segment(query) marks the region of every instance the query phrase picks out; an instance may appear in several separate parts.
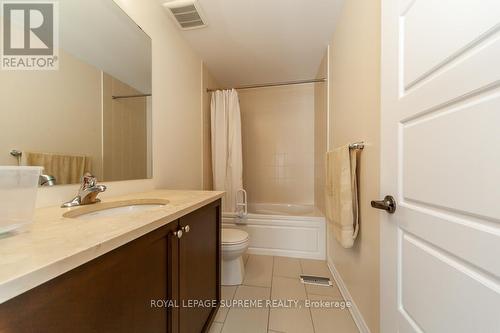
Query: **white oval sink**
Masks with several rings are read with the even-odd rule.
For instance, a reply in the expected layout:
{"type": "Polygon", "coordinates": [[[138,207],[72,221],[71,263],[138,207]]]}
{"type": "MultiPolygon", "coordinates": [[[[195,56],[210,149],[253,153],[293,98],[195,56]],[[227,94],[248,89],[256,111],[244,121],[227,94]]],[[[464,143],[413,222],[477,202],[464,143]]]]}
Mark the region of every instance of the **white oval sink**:
{"type": "Polygon", "coordinates": [[[66,212],[63,216],[65,217],[86,220],[124,215],[141,212],[152,210],[163,207],[168,204],[168,200],[152,199],[142,199],[138,200],[134,200],[113,202],[101,203],[87,206],[83,206],[77,209],[66,212]]]}

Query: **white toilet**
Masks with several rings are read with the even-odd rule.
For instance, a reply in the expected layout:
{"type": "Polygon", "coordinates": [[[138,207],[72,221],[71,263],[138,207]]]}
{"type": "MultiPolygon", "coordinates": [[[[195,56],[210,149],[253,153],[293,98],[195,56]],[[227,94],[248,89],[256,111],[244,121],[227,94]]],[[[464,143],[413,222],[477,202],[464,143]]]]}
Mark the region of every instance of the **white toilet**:
{"type": "Polygon", "coordinates": [[[242,256],[248,248],[249,242],[249,236],[247,232],[241,230],[229,228],[222,228],[222,285],[238,285],[243,282],[244,272],[244,265],[242,256]]]}

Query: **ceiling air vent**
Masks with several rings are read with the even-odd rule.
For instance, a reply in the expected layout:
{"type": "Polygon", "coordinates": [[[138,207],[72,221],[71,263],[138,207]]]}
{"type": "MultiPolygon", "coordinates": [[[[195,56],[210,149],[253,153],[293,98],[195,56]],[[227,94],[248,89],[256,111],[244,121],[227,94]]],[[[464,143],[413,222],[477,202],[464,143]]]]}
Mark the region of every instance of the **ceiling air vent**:
{"type": "Polygon", "coordinates": [[[199,5],[196,0],[171,0],[162,4],[172,16],[181,29],[186,30],[204,27],[207,25],[202,13],[199,5]]]}

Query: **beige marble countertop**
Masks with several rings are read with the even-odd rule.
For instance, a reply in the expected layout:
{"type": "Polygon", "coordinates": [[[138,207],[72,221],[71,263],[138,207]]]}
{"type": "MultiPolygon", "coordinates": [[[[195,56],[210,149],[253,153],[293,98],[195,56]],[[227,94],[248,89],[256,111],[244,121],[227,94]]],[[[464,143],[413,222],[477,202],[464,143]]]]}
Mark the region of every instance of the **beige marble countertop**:
{"type": "Polygon", "coordinates": [[[166,206],[140,212],[130,213],[114,217],[105,217],[88,220],[82,220],[63,217],[63,214],[80,207],[68,208],[50,207],[37,209],[33,223],[14,234],[7,234],[0,237],[0,304],[45,282],[108,252],[154,230],[222,197],[224,192],[206,191],[157,190],[152,192],[142,193],[136,193],[103,200],[104,203],[116,201],[139,199],[157,199],[170,200],[166,206]]]}

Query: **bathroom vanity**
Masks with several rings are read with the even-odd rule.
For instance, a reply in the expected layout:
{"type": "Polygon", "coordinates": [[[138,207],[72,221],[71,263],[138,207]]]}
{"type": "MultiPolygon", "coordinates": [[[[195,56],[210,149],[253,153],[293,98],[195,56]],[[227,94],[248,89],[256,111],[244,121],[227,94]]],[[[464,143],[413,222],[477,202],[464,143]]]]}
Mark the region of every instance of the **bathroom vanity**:
{"type": "Polygon", "coordinates": [[[180,332],[199,333],[208,329],[216,313],[220,297],[220,264],[221,192],[183,191],[155,191],[150,193],[116,198],[120,200],[155,199],[168,200],[168,204],[163,207],[130,214],[91,219],[79,219],[62,216],[69,210],[54,208],[38,209],[34,224],[26,231],[0,240],[0,332],[180,332]]]}

